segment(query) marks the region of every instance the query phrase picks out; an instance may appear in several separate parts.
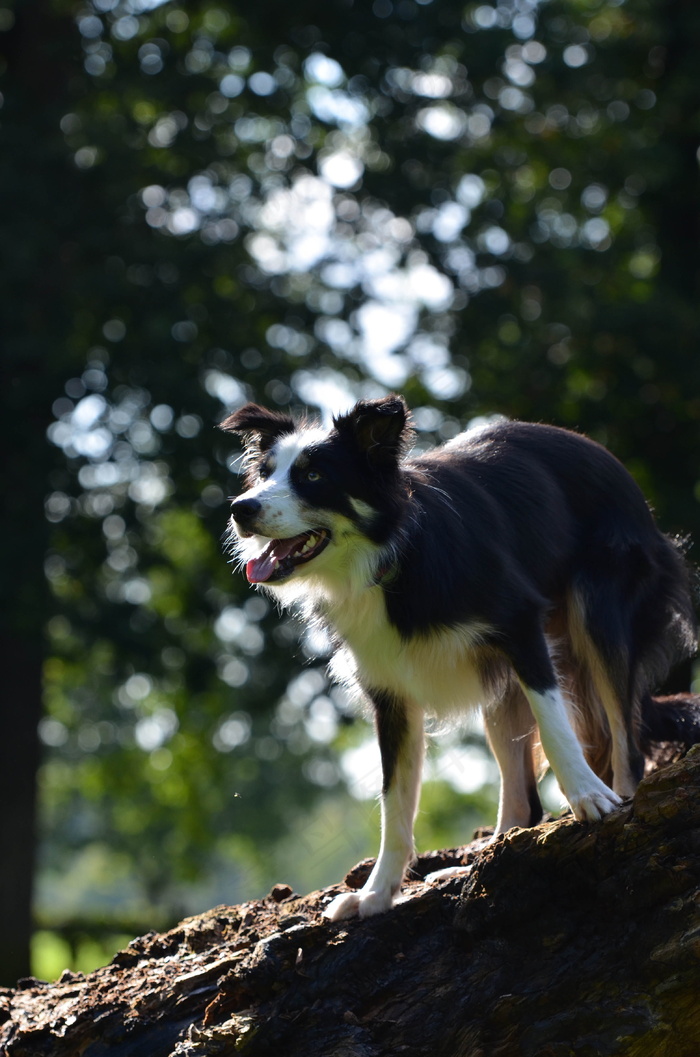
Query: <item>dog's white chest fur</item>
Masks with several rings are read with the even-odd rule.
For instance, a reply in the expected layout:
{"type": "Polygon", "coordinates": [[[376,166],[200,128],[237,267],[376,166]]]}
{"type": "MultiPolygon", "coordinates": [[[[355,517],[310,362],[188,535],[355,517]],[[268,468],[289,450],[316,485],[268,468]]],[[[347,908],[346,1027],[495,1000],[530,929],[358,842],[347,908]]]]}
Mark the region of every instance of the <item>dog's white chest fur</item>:
{"type": "Polygon", "coordinates": [[[345,643],[332,660],[331,669],[334,677],[347,685],[357,685],[368,690],[387,690],[433,714],[444,715],[484,704],[485,693],[474,657],[474,651],[486,629],[475,625],[433,631],[428,634],[404,639],[388,619],[382,589],[374,585],[340,603],[330,604],[326,612],[327,618],[345,643]]]}

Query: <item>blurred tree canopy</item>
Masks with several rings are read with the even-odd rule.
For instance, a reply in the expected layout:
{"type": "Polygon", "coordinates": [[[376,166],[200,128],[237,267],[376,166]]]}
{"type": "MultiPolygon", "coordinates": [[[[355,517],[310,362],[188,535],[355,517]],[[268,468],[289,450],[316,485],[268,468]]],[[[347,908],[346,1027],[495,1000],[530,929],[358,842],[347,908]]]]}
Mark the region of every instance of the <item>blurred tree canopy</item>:
{"type": "MultiPolygon", "coordinates": [[[[325,645],[281,617],[226,566],[220,546],[239,453],[215,427],[227,411],[250,398],[274,405],[337,410],[361,396],[401,390],[414,408],[419,445],[444,440],[477,416],[499,413],[582,429],[609,446],[634,471],[667,530],[700,535],[697,451],[700,425],[698,148],[700,144],[700,91],[696,55],[700,10],[693,0],[501,0],[497,3],[392,0],[246,4],[216,0],[51,0],[42,6],[0,2],[4,313],[3,397],[6,462],[2,644],[7,655],[0,843],[7,852],[0,897],[21,948],[32,859],[33,777],[40,733],[41,911],[59,916],[84,905],[86,883],[133,914],[177,913],[196,879],[223,877],[199,897],[232,901],[250,893],[265,851],[305,820],[310,843],[290,846],[324,867],[350,816],[339,790],[369,766],[351,723],[352,707],[325,679],[325,645]]],[[[477,768],[469,737],[450,743],[433,769],[439,780],[425,798],[426,839],[458,841],[473,821],[488,821],[490,794],[458,802],[458,766],[477,768]]],[[[21,951],[3,972],[8,980],[23,964],[21,951]]]]}

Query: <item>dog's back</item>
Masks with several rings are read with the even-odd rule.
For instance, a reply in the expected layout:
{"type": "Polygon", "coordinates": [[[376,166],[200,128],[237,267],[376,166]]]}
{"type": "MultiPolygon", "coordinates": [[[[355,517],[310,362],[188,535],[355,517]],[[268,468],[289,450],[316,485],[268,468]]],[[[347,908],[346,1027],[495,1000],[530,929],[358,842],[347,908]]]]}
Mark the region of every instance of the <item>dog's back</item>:
{"type": "MultiPolygon", "coordinates": [[[[588,439],[554,427],[507,422],[470,434],[462,434],[443,447],[405,463],[411,500],[404,505],[400,531],[405,559],[398,563],[401,583],[407,581],[395,617],[410,632],[410,612],[415,609],[415,631],[436,624],[448,625],[470,614],[504,620],[517,592],[521,601],[548,606],[567,589],[592,556],[617,563],[639,550],[663,555],[674,549],[656,528],[643,496],[625,469],[608,451],[588,439]],[[411,598],[420,597],[421,606],[412,606],[411,598]],[[469,586],[468,595],[456,585],[469,586]]],[[[391,589],[397,599],[398,584],[391,589]]]]}

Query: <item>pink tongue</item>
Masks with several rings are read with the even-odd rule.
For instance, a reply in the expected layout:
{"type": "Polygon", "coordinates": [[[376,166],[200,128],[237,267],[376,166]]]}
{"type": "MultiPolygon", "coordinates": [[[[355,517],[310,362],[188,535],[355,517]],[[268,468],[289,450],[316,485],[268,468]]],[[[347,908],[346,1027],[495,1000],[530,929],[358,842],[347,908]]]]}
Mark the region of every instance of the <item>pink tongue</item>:
{"type": "Polygon", "coordinates": [[[284,559],[302,542],[306,539],[308,534],[304,533],[294,537],[286,539],[272,540],[259,557],[248,560],[246,567],[246,575],[249,583],[261,583],[267,581],[272,575],[275,570],[275,563],[284,559]]]}

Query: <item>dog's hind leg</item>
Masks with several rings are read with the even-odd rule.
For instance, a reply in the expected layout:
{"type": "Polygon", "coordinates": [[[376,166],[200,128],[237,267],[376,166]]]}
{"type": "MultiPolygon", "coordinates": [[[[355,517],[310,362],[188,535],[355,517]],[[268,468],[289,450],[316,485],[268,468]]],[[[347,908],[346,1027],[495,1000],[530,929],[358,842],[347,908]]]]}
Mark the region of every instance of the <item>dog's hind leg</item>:
{"type": "Polygon", "coordinates": [[[603,706],[610,730],[612,778],[612,788],[622,798],[632,797],[643,774],[644,758],[636,743],[635,732],[636,725],[631,714],[635,708],[633,704],[625,701],[627,694],[616,690],[612,679],[602,661],[591,667],[591,675],[599,698],[603,706]]]}
{"type": "MultiPolygon", "coordinates": [[[[536,724],[526,698],[517,683],[512,683],[503,696],[492,702],[484,709],[484,720],[488,741],[499,768],[501,779],[497,824],[491,841],[514,826],[529,827],[538,823],[542,817],[542,808],[538,793],[533,760],[533,751],[536,734],[536,724]]],[[[433,882],[470,873],[472,865],[447,867],[430,873],[425,877],[426,882],[433,882]]]]}
{"type": "Polygon", "coordinates": [[[533,759],[533,752],[536,735],[536,723],[527,700],[518,684],[513,683],[502,698],[488,705],[484,710],[484,720],[488,741],[500,771],[501,782],[498,814],[494,838],[514,826],[527,827],[538,824],[542,817],[542,807],[538,794],[533,759]]]}
{"type": "Polygon", "coordinates": [[[413,825],[419,799],[424,747],[423,711],[415,706],[405,703],[386,691],[371,692],[382,763],[383,781],[381,808],[382,831],[379,855],[369,878],[361,890],[340,895],[334,899],[324,911],[324,916],[333,921],[355,916],[368,917],[389,909],[400,887],[407,864],[413,853],[413,825]]]}
{"type": "MultiPolygon", "coordinates": [[[[610,612],[617,614],[625,612],[621,606],[611,606],[609,596],[605,607],[595,599],[589,582],[589,596],[586,600],[579,594],[574,594],[569,604],[569,631],[574,652],[587,670],[606,717],[609,730],[613,790],[622,797],[632,797],[643,774],[644,759],[637,742],[640,711],[635,677],[630,658],[627,638],[610,612]]],[[[612,589],[608,583],[608,596],[612,589]]]]}

